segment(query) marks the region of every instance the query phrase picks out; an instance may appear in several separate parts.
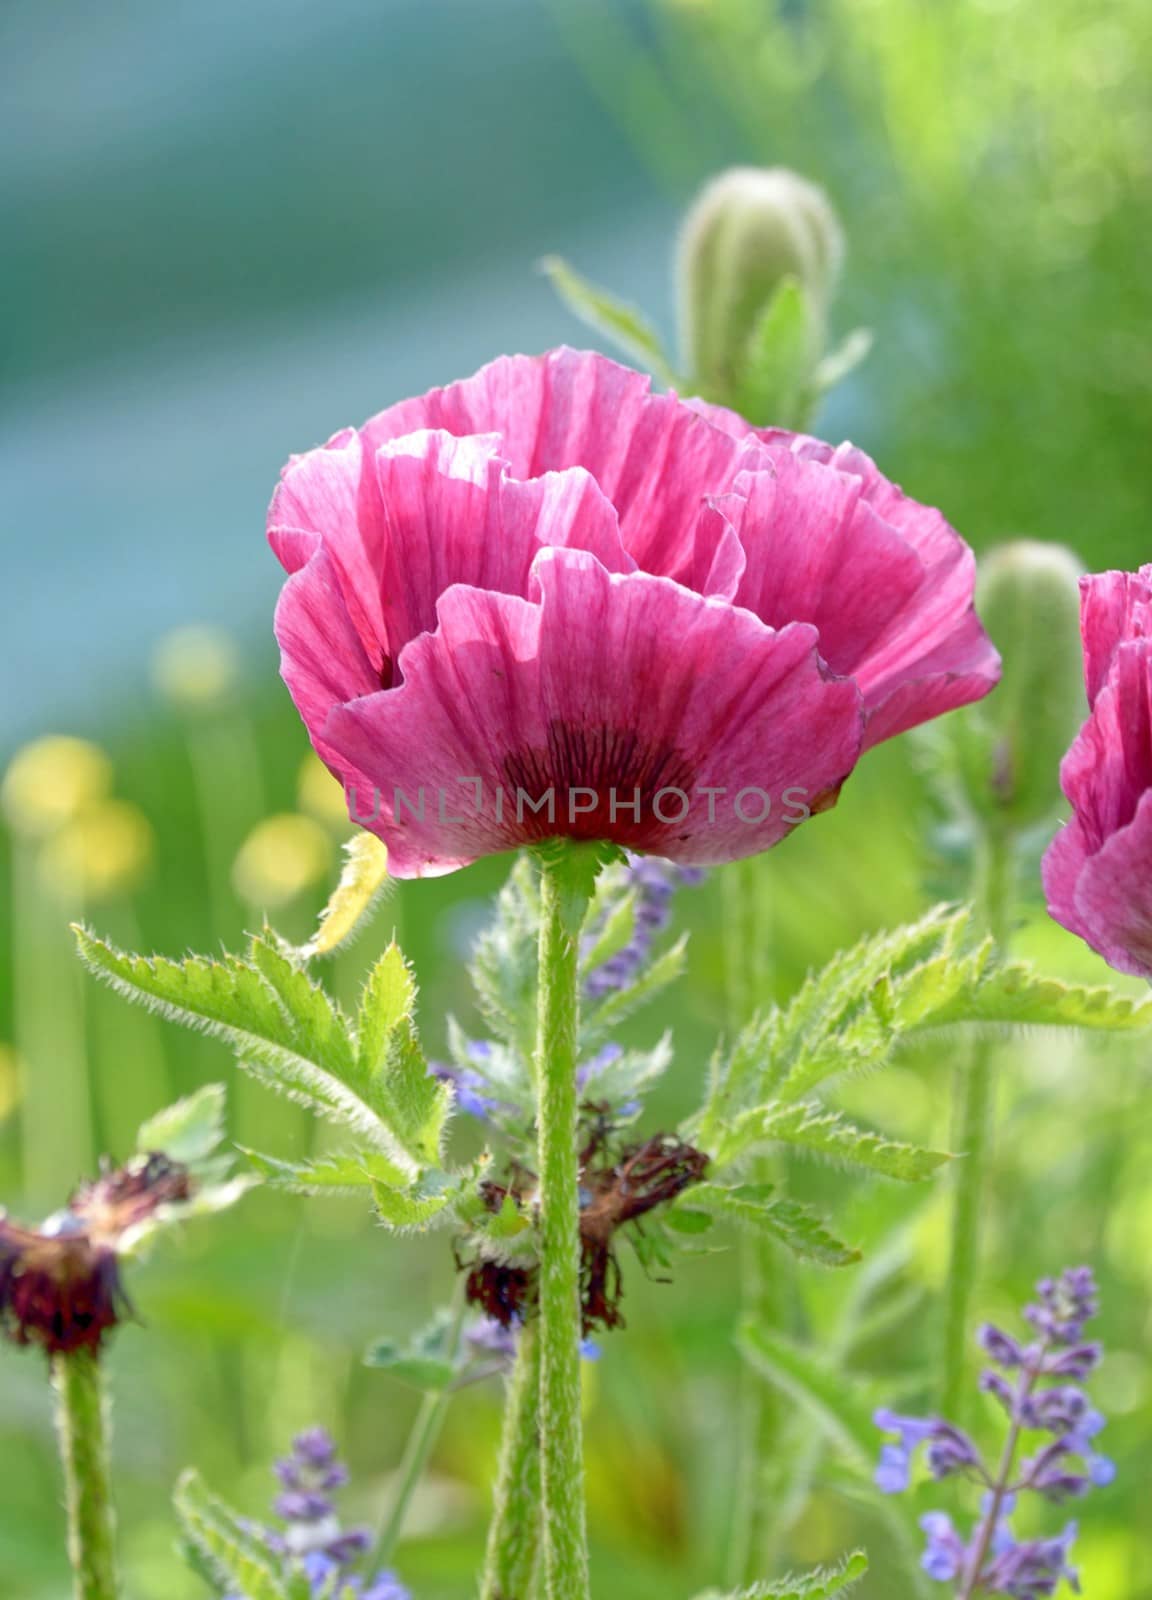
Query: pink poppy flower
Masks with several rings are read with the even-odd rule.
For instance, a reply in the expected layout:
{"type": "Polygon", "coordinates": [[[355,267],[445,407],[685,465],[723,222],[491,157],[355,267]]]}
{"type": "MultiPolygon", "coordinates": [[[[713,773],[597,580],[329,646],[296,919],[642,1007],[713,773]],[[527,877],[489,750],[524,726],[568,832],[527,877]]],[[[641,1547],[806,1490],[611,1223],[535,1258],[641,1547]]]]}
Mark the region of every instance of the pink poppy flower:
{"type": "Polygon", "coordinates": [[[800,818],[830,806],[864,748],[984,694],[996,683],[999,661],[972,610],[973,556],[940,514],[907,498],[858,450],[749,426],[730,413],[650,392],[648,379],[598,355],[561,349],[539,357],[500,358],[472,378],[399,404],[288,463],[268,514],[269,540],[289,575],[276,613],[284,676],[318,753],[345,785],[353,817],[383,838],[396,876],[432,875],[552,834],[608,840],[698,866],[737,858],[775,845],[800,818]]]}
{"type": "Polygon", "coordinates": [[[1108,572],[1081,580],[1081,623],[1090,714],[1061,765],[1061,786],[1075,813],[1052,842],[1044,859],[1043,875],[1050,915],[1093,947],[1118,971],[1152,978],[1152,568],[1149,564],[1136,573],[1108,572]]]}

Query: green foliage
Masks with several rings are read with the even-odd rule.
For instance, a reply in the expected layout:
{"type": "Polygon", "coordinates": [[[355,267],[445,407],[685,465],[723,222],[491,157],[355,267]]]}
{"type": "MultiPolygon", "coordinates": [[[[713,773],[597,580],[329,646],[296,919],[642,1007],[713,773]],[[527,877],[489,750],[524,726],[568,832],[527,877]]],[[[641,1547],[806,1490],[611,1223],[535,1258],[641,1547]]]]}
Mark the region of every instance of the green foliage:
{"type": "Polygon", "coordinates": [[[366,1366],[383,1370],[403,1383],[424,1393],[438,1393],[448,1388],[458,1376],[459,1364],[454,1353],[456,1338],[455,1320],[449,1310],[441,1310],[403,1345],[393,1339],[381,1339],[371,1346],[364,1357],[366,1366]]]}
{"type": "MultiPolygon", "coordinates": [[[[384,951],[365,982],[355,1024],[270,935],[251,939],[247,961],[226,953],[218,961],[192,955],[179,962],[124,954],[77,927],[79,951],[89,968],[127,998],[154,1008],[171,1019],[221,1038],[235,1050],[240,1065],[255,1078],[351,1133],[361,1142],[353,1152],[295,1164],[249,1151],[256,1169],[270,1184],[299,1193],[370,1191],[381,1219],[396,1229],[423,1227],[447,1212],[473,1175],[441,1171],[441,1152],[454,1092],[429,1074],[414,1025],[416,987],[411,971],[395,943],[384,951]]],[[[153,1124],[163,1137],[204,1142],[219,1124],[216,1102],[208,1091],[189,1107],[178,1108],[153,1124]]]]}
{"type": "Polygon", "coordinates": [[[161,1155],[188,1168],[193,1183],[187,1199],[165,1202],[122,1233],[118,1247],[122,1255],[140,1254],[162,1231],[200,1216],[212,1215],[232,1207],[259,1181],[255,1174],[234,1174],[232,1153],[220,1150],[225,1138],[226,1089],[221,1084],[208,1085],[150,1117],[137,1131],[136,1150],[139,1155],[161,1155]]]}
{"type": "Polygon", "coordinates": [[[761,424],[773,420],[785,421],[801,429],[808,425],[818,397],[814,391],[813,375],[821,334],[818,316],[814,316],[808,292],[796,277],[783,278],[753,327],[749,340],[737,392],[728,398],[735,409],[761,424]]]}
{"type": "Polygon", "coordinates": [[[665,385],[675,388],[677,380],[665,355],[658,335],[639,312],[584,278],[560,257],[550,256],[541,261],[541,268],[549,278],[560,299],[586,325],[609,339],[630,359],[650,372],[665,385]]]}
{"type": "Polygon", "coordinates": [[[311,1588],[303,1573],[284,1573],[283,1564],[245,1524],[244,1520],[207,1489],[198,1474],[189,1470],[179,1481],[174,1496],[174,1507],[184,1539],[195,1553],[194,1565],[201,1574],[209,1573],[222,1591],[243,1593],[247,1600],[308,1600],[311,1588]]]}
{"type": "Polygon", "coordinates": [[[378,1087],[383,1119],[395,1134],[403,1151],[419,1165],[435,1165],[440,1159],[444,1132],[453,1101],[452,1087],[435,1079],[428,1071],[413,1021],[417,985],[398,947],[392,943],[377,962],[365,985],[357,1019],[356,1069],[359,1080],[378,1087]]]}
{"type": "Polygon", "coordinates": [[[891,1396],[872,1389],[865,1380],[847,1375],[839,1364],[833,1365],[782,1334],[757,1322],[747,1321],[738,1330],[737,1341],[743,1357],[789,1399],[807,1409],[859,1467],[868,1468],[878,1453],[878,1435],[872,1419],[876,1407],[891,1396]]]}
{"type": "Polygon", "coordinates": [[[1091,987],[1069,984],[1037,973],[1025,963],[1012,963],[994,969],[973,994],[959,994],[924,1022],[923,1027],[943,1027],[958,1023],[976,1023],[1077,1028],[1110,1032],[1140,1031],[1152,1025],[1152,999],[1134,997],[1103,986],[1091,987]]]}
{"type": "Polygon", "coordinates": [[[137,1148],[140,1153],[159,1153],[178,1163],[191,1166],[208,1159],[217,1151],[225,1136],[226,1089],[222,1084],[209,1085],[152,1116],[138,1129],[137,1148]]]}
{"type": "Polygon", "coordinates": [[[886,1140],[880,1135],[860,1128],[847,1121],[839,1112],[826,1110],[816,1101],[791,1104],[776,1101],[740,1114],[722,1135],[713,1158],[719,1163],[728,1163],[752,1148],[777,1143],[822,1157],[835,1163],[905,1182],[920,1182],[930,1177],[950,1159],[948,1154],[920,1149],[908,1144],[886,1140]]]}
{"type": "Polygon", "coordinates": [[[261,1177],[271,1187],[295,1194],[314,1196],[321,1195],[349,1195],[370,1190],[374,1182],[399,1188],[405,1181],[406,1174],[379,1152],[367,1150],[345,1155],[335,1154],[300,1162],[285,1161],[245,1147],[240,1147],[261,1177]]]}
{"type": "Polygon", "coordinates": [[[675,943],[642,968],[634,980],[600,1000],[586,1000],[581,1017],[581,1045],[584,1050],[594,1049],[623,1021],[666,989],[682,976],[686,965],[687,935],[682,935],[675,943]]]}
{"type": "Polygon", "coordinates": [[[479,1009],[492,1034],[509,1048],[522,1063],[530,1063],[535,1045],[536,1017],[536,969],[540,908],[539,889],[534,864],[526,854],[520,855],[497,898],[494,916],[476,941],[469,969],[479,1009]]]}
{"type": "MultiPolygon", "coordinates": [[[[1107,989],[1081,989],[1038,975],[1025,964],[1000,964],[991,939],[969,943],[969,910],[939,906],[916,924],[867,938],[809,978],[788,1005],[753,1020],[714,1067],[708,1097],[696,1131],[703,1145],[724,1145],[727,1128],[742,1150],[762,1127],[770,1138],[797,1132],[814,1145],[821,1138],[819,1102],[810,1098],[812,1091],[844,1075],[883,1068],[900,1045],[917,1034],[958,1025],[987,1023],[1071,1026],[1116,1031],[1152,1024],[1152,1000],[1137,1001],[1107,989]]],[[[941,1162],[928,1151],[891,1157],[892,1177],[928,1176],[941,1162]]],[[[850,1159],[855,1130],[840,1134],[826,1128],[830,1154],[850,1159]]],[[[859,1155],[881,1161],[879,1142],[856,1145],[859,1155]]]]}
{"type": "Polygon", "coordinates": [[[829,1600],[833,1596],[847,1592],[868,1572],[869,1562],[864,1552],[856,1551],[835,1568],[818,1568],[805,1574],[790,1576],[781,1580],[757,1583],[727,1595],[711,1590],[697,1600],[829,1600]]]}
{"type": "Polygon", "coordinates": [[[828,1233],[813,1210],[797,1202],[778,1197],[772,1185],[747,1184],[728,1189],[713,1183],[705,1183],[688,1190],[682,1205],[676,1208],[690,1214],[709,1213],[759,1233],[801,1258],[825,1266],[847,1266],[860,1259],[860,1252],[843,1244],[828,1233]]]}
{"type": "MultiPolygon", "coordinates": [[[[927,1181],[951,1159],[947,1154],[887,1139],[880,1132],[855,1125],[813,1094],[846,1075],[882,1069],[907,1039],[964,1025],[1048,1025],[1120,1031],[1147,1027],[1152,1020],[1152,1000],[1137,1000],[1105,988],[1084,989],[1038,975],[1024,963],[1000,963],[991,939],[972,940],[969,911],[942,905],[912,925],[867,938],[809,977],[789,1003],[756,1017],[713,1062],[703,1111],[685,1129],[686,1136],[712,1156],[711,1176],[739,1175],[754,1153],[774,1145],[861,1172],[907,1183],[927,1181]]],[[[793,1225],[782,1201],[773,1197],[759,1223],[766,1230],[791,1228],[790,1248],[837,1265],[856,1258],[812,1221],[793,1225]]],[[[695,1189],[685,1203],[698,1210],[705,1204],[695,1189]]],[[[736,1215],[743,1203],[727,1200],[728,1213],[736,1215]]],[[[722,1192],[747,1196],[747,1188],[722,1192]]]]}
{"type": "MultiPolygon", "coordinates": [[[[493,1036],[480,1054],[455,1018],[448,1021],[449,1054],[454,1065],[479,1079],[495,1106],[493,1120],[519,1133],[535,1116],[536,971],[540,905],[536,868],[530,858],[520,857],[498,896],[494,916],[475,944],[469,968],[479,1010],[493,1036]]],[[[593,899],[581,938],[580,971],[584,992],[580,1008],[580,1059],[589,1063],[617,1026],[683,976],[688,938],[683,937],[642,966],[631,981],[599,997],[586,988],[590,975],[627,945],[634,934],[636,895],[625,867],[613,859],[602,865],[593,859],[589,864],[595,871],[593,899]]],[[[597,1065],[586,1086],[587,1097],[619,1107],[637,1099],[667,1070],[672,1058],[671,1038],[666,1033],[652,1049],[631,1049],[597,1065]]]]}

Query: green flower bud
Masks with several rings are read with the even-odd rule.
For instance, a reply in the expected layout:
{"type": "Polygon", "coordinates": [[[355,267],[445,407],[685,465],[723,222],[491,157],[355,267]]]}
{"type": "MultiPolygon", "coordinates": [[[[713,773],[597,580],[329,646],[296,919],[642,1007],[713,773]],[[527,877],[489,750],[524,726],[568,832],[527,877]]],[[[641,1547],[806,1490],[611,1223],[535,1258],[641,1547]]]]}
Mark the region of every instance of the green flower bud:
{"type": "Polygon", "coordinates": [[[1080,639],[1079,579],[1084,566],[1071,551],[1061,546],[1020,539],[995,549],[981,562],[976,591],[976,609],[1004,661],[1001,686],[965,720],[961,738],[962,762],[966,788],[981,814],[999,817],[1016,829],[1043,821],[1060,802],[1059,765],[1086,712],[1080,639]]]}
{"type": "Polygon", "coordinates": [[[794,358],[806,364],[810,377],[826,344],[828,306],[843,255],[843,234],[836,215],[823,190],[787,169],[739,167],[724,172],[703,189],[685,219],[679,245],[680,307],[684,356],[695,385],[704,396],[729,404],[739,403],[749,379],[749,365],[756,360],[757,335],[775,300],[787,286],[795,295],[797,311],[789,318],[783,306],[775,321],[802,324],[776,333],[801,347],[794,358]]]}

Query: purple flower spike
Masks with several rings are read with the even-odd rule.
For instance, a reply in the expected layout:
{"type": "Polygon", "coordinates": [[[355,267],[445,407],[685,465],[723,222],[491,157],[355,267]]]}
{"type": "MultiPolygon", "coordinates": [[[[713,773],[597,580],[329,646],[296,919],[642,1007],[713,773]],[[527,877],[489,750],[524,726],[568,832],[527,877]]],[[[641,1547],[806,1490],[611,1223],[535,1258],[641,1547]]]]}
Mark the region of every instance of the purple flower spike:
{"type": "Polygon", "coordinates": [[[1013,1600],[1044,1600],[1056,1594],[1062,1582],[1066,1580],[1076,1594],[1080,1592],[1078,1574],[1069,1564],[1068,1557],[1077,1533],[1077,1526],[1073,1522],[1057,1538],[1031,1540],[1018,1544],[998,1557],[984,1575],[984,1587],[990,1592],[1011,1596],[1013,1600]]]}
{"type": "Polygon", "coordinates": [[[315,1427],[299,1433],[293,1441],[293,1452],[302,1464],[315,1468],[322,1468],[331,1464],[336,1458],[336,1447],[330,1434],[323,1427],[315,1427]]]}
{"type": "Polygon", "coordinates": [[[411,1600],[410,1593],[391,1572],[380,1572],[367,1587],[362,1590],[360,1600],[411,1600]]]}
{"type": "Polygon", "coordinates": [[[963,1431],[944,1421],[935,1425],[928,1442],[927,1463],[933,1477],[940,1480],[980,1466],[980,1456],[974,1444],[963,1431]]]}
{"type": "Polygon", "coordinates": [[[700,869],[681,868],[659,858],[633,855],[628,863],[629,887],[636,896],[633,934],[628,944],[589,974],[586,983],[586,991],[590,998],[602,998],[626,987],[638,977],[650,958],[656,938],[667,926],[671,918],[674,894],[678,886],[697,886],[705,880],[706,874],[700,869]]]}
{"type": "Polygon", "coordinates": [[[274,1503],[275,1514],[283,1521],[291,1523],[305,1522],[310,1523],[326,1518],[332,1513],[332,1502],[324,1495],[318,1492],[303,1490],[292,1490],[280,1495],[274,1503]]]}
{"type": "Polygon", "coordinates": [[[928,1513],[921,1520],[920,1526],[927,1536],[927,1546],[921,1562],[924,1571],[931,1577],[939,1581],[951,1581],[959,1577],[962,1572],[967,1552],[963,1541],[957,1532],[950,1517],[942,1513],[928,1513]]]}
{"type": "Polygon", "coordinates": [[[1096,1286],[1090,1269],[1078,1267],[1037,1285],[1037,1299],[1024,1313],[1038,1337],[1027,1345],[989,1324],[979,1331],[979,1343],[1000,1370],[985,1370],[980,1376],[980,1390],[992,1395],[1006,1411],[1010,1430],[1008,1448],[999,1450],[1000,1468],[994,1477],[970,1436],[945,1420],[910,1418],[882,1408],[875,1416],[876,1425],[899,1438],[883,1445],[875,1482],[887,1494],[909,1489],[914,1452],[925,1443],[928,1468],[936,1479],[960,1475],[985,1485],[980,1512],[966,1540],[948,1515],[934,1511],[920,1519],[927,1540],[921,1566],[930,1577],[952,1586],[956,1596],[1002,1595],[1014,1600],[1049,1600],[1065,1582],[1079,1593],[1078,1575],[1068,1560],[1077,1529],[1072,1523],[1057,1537],[1017,1541],[1010,1522],[1020,1494],[1031,1493],[1053,1504],[1080,1497],[1114,1480],[1115,1465],[1095,1447],[1106,1421],[1078,1385],[1095,1368],[1102,1354],[1099,1345],[1083,1342],[1084,1325],[1097,1311],[1096,1286]],[[1049,1436],[1031,1457],[1017,1461],[1019,1441],[1029,1433],[1049,1436]]]}
{"type": "Polygon", "coordinates": [[[1010,1336],[990,1324],[982,1327],[978,1334],[978,1341],[988,1356],[1001,1367],[1008,1369],[1016,1369],[1023,1365],[1025,1358],[1025,1350],[1010,1336]]]}
{"type": "MultiPolygon", "coordinates": [[[[330,1495],[348,1481],[347,1469],[338,1458],[334,1441],[323,1428],[312,1428],[295,1437],[291,1456],[277,1462],[274,1470],[283,1490],[275,1503],[275,1513],[285,1525],[283,1531],[251,1524],[250,1531],[272,1555],[283,1563],[284,1577],[298,1584],[302,1574],[311,1600],[412,1600],[409,1592],[389,1570],[367,1577],[353,1570],[370,1548],[373,1540],[368,1529],[343,1528],[330,1495]]],[[[244,1596],[228,1595],[225,1600],[244,1600],[244,1596]]]]}

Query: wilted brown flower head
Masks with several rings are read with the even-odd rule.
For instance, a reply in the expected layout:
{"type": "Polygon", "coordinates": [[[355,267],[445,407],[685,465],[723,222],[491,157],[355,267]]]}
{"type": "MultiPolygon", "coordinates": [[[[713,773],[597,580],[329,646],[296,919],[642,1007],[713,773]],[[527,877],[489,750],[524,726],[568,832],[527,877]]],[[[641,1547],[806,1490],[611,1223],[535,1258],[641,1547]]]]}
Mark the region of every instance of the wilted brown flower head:
{"type": "Polygon", "coordinates": [[[22,1226],[0,1212],[0,1331],[18,1345],[36,1344],[52,1355],[99,1349],[108,1333],[132,1311],[121,1280],[120,1253],[126,1237],[164,1205],[189,1199],[193,1184],[187,1169],[157,1154],[135,1157],[122,1168],[106,1170],[95,1182],[82,1186],[66,1207],[35,1228],[22,1226]]]}
{"type": "MultiPolygon", "coordinates": [[[[586,1136],[581,1152],[580,1211],[582,1331],[621,1326],[623,1286],[614,1239],[620,1230],[670,1202],[704,1176],[710,1157],[674,1136],[657,1134],[642,1142],[619,1145],[609,1106],[584,1106],[586,1136]]],[[[505,1328],[525,1320],[534,1312],[538,1295],[538,1265],[481,1258],[467,1264],[466,1294],[469,1301],[505,1328]]],[[[515,1166],[505,1184],[486,1182],[480,1188],[488,1210],[499,1213],[509,1196],[522,1211],[535,1202],[536,1175],[515,1166]]]]}

